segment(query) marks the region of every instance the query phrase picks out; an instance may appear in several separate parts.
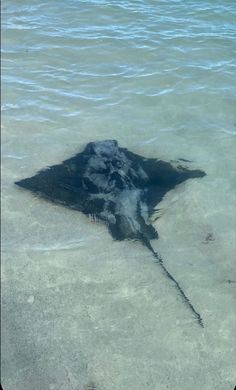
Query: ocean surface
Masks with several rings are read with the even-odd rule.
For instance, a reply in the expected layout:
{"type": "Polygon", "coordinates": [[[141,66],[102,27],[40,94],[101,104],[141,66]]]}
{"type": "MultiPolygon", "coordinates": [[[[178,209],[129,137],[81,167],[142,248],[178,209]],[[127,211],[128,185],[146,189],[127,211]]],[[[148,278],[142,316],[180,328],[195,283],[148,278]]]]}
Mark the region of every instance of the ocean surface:
{"type": "Polygon", "coordinates": [[[5,0],[2,4],[2,381],[4,390],[173,390],[233,390],[236,382],[235,368],[236,354],[236,268],[235,264],[236,242],[236,189],[235,178],[236,156],[236,0],[173,0],[69,0],[65,1],[5,0]],[[192,162],[182,162],[186,167],[205,170],[205,178],[188,181],[169,193],[158,206],[160,210],[153,223],[159,234],[159,239],[152,244],[162,256],[166,267],[178,281],[203,319],[205,328],[200,327],[146,248],[137,242],[126,241],[114,242],[103,224],[90,222],[84,215],[45,201],[15,186],[14,181],[31,176],[40,169],[58,163],[81,151],[89,141],[115,138],[121,146],[144,156],[176,161],[181,158],[192,162]]]}

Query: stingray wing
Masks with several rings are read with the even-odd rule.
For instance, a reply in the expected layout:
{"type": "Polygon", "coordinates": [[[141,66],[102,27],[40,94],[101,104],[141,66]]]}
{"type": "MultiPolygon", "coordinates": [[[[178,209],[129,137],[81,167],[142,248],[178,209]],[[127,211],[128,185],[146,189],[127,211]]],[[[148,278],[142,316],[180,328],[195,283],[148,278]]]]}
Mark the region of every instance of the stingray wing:
{"type": "Polygon", "coordinates": [[[161,160],[150,158],[145,158],[129,151],[126,149],[121,149],[132,162],[132,166],[136,171],[141,168],[145,173],[146,179],[143,181],[141,177],[139,181],[137,179],[135,184],[140,188],[144,188],[143,196],[143,200],[148,206],[149,214],[153,214],[154,208],[163,198],[168,191],[172,189],[179,184],[187,180],[192,178],[196,178],[205,176],[204,172],[200,170],[190,170],[184,167],[180,166],[176,167],[167,162],[161,160]]]}

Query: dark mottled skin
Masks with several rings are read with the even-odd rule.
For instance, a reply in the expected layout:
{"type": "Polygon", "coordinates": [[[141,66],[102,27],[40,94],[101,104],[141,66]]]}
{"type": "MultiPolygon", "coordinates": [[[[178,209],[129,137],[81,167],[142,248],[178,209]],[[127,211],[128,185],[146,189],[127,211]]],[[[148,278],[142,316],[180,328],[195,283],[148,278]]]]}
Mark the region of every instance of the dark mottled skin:
{"type": "Polygon", "coordinates": [[[149,218],[155,211],[155,206],[161,201],[165,194],[179,184],[191,178],[201,178],[206,174],[199,170],[190,170],[181,166],[175,167],[167,162],[156,159],[146,158],[133,153],[124,148],[120,148],[116,140],[107,140],[105,141],[91,142],[85,147],[84,151],[58,165],[53,166],[39,172],[35,176],[18,181],[16,184],[64,206],[80,211],[88,215],[92,215],[106,223],[113,238],[118,240],[131,239],[140,240],[151,251],[166,274],[174,283],[184,300],[193,312],[200,325],[204,326],[201,317],[195,310],[178,283],[166,269],[160,256],[153,249],[150,243],[151,239],[158,238],[158,234],[154,228],[149,222],[149,218]]]}

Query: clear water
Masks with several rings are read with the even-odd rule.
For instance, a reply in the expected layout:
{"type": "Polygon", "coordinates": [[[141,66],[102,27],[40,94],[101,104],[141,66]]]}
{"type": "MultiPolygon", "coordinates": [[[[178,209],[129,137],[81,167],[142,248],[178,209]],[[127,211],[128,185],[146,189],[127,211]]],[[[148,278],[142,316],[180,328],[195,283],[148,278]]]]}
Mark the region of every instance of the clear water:
{"type": "Polygon", "coordinates": [[[236,115],[235,38],[236,6],[234,0],[217,1],[115,0],[75,0],[42,2],[33,0],[3,1],[2,52],[2,228],[2,378],[4,390],[60,389],[145,390],[233,389],[235,382],[235,306],[236,200],[235,191],[236,141],[236,115]],[[41,168],[57,163],[83,149],[87,142],[97,139],[117,139],[121,145],[148,157],[158,157],[169,161],[182,158],[194,161],[189,166],[202,169],[208,174],[204,179],[189,181],[167,195],[161,204],[160,218],[153,223],[161,238],[153,244],[162,255],[167,267],[179,282],[204,320],[205,328],[200,328],[146,249],[137,243],[129,242],[114,243],[103,225],[89,222],[85,216],[46,202],[16,188],[13,181],[32,175],[41,168]]]}

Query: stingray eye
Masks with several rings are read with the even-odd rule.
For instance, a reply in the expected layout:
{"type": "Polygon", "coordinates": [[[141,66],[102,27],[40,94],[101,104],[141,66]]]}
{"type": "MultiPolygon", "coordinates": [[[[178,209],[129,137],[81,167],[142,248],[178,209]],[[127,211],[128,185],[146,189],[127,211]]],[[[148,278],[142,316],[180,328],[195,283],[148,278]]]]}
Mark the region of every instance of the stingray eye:
{"type": "Polygon", "coordinates": [[[100,155],[103,159],[107,159],[107,156],[108,158],[106,151],[105,153],[104,151],[100,153],[100,155]]]}
{"type": "Polygon", "coordinates": [[[121,161],[122,160],[116,159],[118,158],[113,158],[112,160],[112,164],[115,168],[120,169],[123,165],[121,161]]]}

